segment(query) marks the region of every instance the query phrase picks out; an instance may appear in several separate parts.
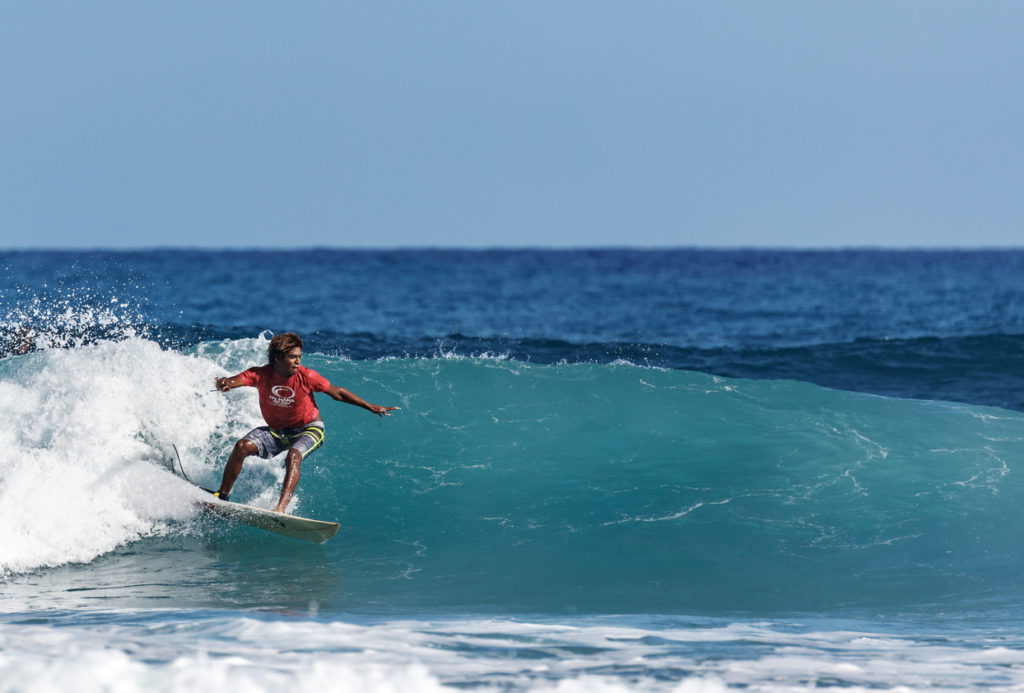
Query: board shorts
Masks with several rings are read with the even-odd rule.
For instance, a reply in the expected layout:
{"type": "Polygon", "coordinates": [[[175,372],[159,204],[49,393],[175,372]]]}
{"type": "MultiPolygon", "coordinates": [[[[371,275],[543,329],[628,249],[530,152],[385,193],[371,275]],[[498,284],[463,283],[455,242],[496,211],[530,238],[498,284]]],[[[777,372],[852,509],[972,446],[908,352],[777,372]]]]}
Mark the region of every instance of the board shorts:
{"type": "Polygon", "coordinates": [[[257,445],[259,458],[270,459],[287,450],[294,449],[299,451],[303,459],[322,444],[325,433],[323,421],[314,421],[302,427],[286,429],[273,429],[267,426],[255,428],[243,437],[257,445]]]}

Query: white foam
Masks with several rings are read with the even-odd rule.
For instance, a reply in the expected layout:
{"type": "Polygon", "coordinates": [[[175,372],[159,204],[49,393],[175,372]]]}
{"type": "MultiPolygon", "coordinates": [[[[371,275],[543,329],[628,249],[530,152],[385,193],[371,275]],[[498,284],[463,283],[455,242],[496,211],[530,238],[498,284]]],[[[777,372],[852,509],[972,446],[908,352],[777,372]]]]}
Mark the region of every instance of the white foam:
{"type": "Polygon", "coordinates": [[[65,350],[44,350],[4,364],[8,375],[0,386],[0,505],[0,576],[47,566],[88,561],[132,540],[164,531],[193,513],[194,489],[174,478],[168,467],[173,442],[192,463],[217,464],[228,442],[223,432],[228,422],[243,426],[259,420],[250,400],[225,397],[211,391],[214,377],[226,373],[221,363],[232,356],[222,352],[221,358],[190,356],[160,348],[155,342],[134,338],[65,350]]]}
{"type": "Polygon", "coordinates": [[[747,623],[650,629],[587,621],[570,624],[531,623],[505,619],[356,623],[191,615],[187,612],[123,612],[93,619],[88,625],[0,624],[0,691],[185,691],[229,688],[234,691],[327,690],[336,691],[434,693],[443,690],[505,690],[553,693],[646,691],[664,693],[717,693],[738,688],[761,692],[797,691],[829,686],[849,690],[1019,690],[1024,682],[1024,664],[1017,650],[991,642],[984,635],[962,641],[910,635],[895,636],[853,631],[810,631],[785,625],[747,623]]]}

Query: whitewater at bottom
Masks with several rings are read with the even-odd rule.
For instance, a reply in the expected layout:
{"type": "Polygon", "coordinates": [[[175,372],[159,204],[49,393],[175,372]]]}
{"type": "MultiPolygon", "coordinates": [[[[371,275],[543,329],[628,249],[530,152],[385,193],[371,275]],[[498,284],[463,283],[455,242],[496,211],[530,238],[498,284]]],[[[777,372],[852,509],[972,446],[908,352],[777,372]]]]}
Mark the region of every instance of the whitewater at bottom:
{"type": "Polygon", "coordinates": [[[400,620],[332,619],[294,614],[148,610],[80,613],[10,614],[0,626],[0,691],[181,691],[186,690],[390,692],[430,693],[445,690],[542,691],[612,693],[622,691],[788,691],[828,688],[848,690],[1020,690],[1024,685],[1024,638],[1001,622],[969,621],[951,625],[948,621],[875,622],[804,618],[767,621],[669,617],[594,617],[554,620],[541,618],[409,618],[400,620]]]}
{"type": "MultiPolygon", "coordinates": [[[[436,690],[442,687],[509,690],[784,690],[807,687],[959,689],[1024,687],[1020,541],[1015,521],[1024,509],[1019,463],[1024,416],[1010,411],[954,403],[895,399],[826,389],[800,382],[733,379],[619,363],[537,365],[494,356],[355,360],[309,353],[305,363],[372,402],[402,407],[384,421],[354,407],[322,400],[328,440],[306,463],[292,512],[342,523],[338,535],[325,546],[303,544],[219,520],[196,509],[197,491],[170,471],[174,444],[192,480],[214,485],[234,439],[260,421],[254,392],[211,393],[213,378],[263,361],[267,342],[262,338],[204,343],[184,353],[136,338],[0,359],[0,690],[90,690],[172,690],[220,685],[246,690],[436,690]]],[[[283,480],[280,461],[251,461],[240,478],[232,499],[271,506],[283,480]]]]}

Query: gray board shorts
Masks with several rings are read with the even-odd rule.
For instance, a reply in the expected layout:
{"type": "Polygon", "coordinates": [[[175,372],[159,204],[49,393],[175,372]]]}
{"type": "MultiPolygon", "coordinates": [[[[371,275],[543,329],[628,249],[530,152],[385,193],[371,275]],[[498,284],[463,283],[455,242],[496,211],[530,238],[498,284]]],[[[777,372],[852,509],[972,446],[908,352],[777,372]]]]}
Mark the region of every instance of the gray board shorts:
{"type": "Polygon", "coordinates": [[[325,433],[323,421],[315,421],[301,427],[288,429],[273,429],[268,426],[255,428],[243,437],[257,445],[259,458],[270,459],[289,449],[295,449],[299,451],[303,459],[322,444],[325,433]]]}

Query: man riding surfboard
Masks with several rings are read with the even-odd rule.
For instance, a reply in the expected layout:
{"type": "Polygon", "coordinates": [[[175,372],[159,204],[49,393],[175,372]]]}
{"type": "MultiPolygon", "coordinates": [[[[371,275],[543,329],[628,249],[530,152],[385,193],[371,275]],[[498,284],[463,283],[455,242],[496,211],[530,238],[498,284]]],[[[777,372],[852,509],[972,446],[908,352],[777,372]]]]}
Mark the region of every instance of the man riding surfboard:
{"type": "Polygon", "coordinates": [[[236,376],[215,378],[216,389],[226,393],[237,387],[248,386],[257,388],[261,412],[267,425],[254,429],[237,441],[226,463],[220,487],[216,494],[221,500],[227,500],[246,458],[253,455],[269,459],[287,450],[285,480],[275,512],[284,512],[297,486],[302,460],[324,441],[324,425],[313,396],[313,392],[322,392],[338,401],[356,405],[382,417],[398,407],[372,405],[344,388],[333,385],[319,373],[301,365],[303,342],[298,335],[291,332],[273,336],[268,347],[268,365],[250,368],[236,376]]]}

